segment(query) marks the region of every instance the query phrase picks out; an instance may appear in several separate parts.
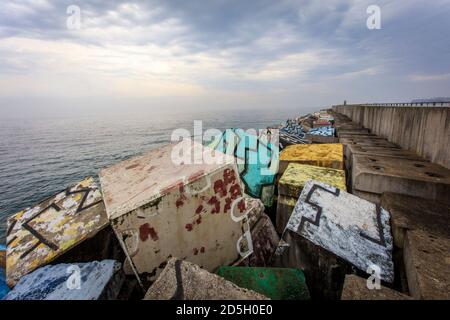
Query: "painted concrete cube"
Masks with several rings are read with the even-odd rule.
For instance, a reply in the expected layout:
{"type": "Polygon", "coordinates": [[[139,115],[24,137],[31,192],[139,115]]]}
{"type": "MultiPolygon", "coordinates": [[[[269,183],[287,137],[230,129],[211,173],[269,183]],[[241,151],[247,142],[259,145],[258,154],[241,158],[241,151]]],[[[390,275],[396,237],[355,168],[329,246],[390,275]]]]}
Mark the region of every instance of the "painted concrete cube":
{"type": "Polygon", "coordinates": [[[39,267],[48,264],[64,253],[88,239],[92,238],[101,230],[109,225],[100,191],[96,185],[93,178],[87,178],[33,207],[25,209],[9,217],[7,233],[7,255],[6,260],[8,285],[14,286],[21,277],[39,267]]]}
{"type": "Polygon", "coordinates": [[[243,192],[243,184],[240,179],[234,157],[186,139],[178,143],[171,144],[152,150],[144,155],[132,158],[102,170],[99,175],[108,216],[121,244],[129,259],[130,266],[138,278],[142,287],[146,289],[157,278],[170,257],[180,257],[211,271],[220,265],[228,265],[251,254],[252,247],[248,213],[243,192]]]}
{"type": "Polygon", "coordinates": [[[224,132],[222,136],[212,143],[211,147],[224,153],[232,155],[236,158],[240,176],[245,186],[245,192],[250,196],[261,199],[265,206],[271,207],[273,200],[275,175],[276,177],[278,166],[278,146],[268,142],[268,139],[259,137],[255,134],[251,134],[241,129],[229,129],[224,132]]]}
{"type": "Polygon", "coordinates": [[[324,167],[344,170],[343,145],[341,144],[310,144],[306,145],[302,144],[303,145],[294,145],[286,147],[280,154],[280,158],[279,173],[282,174],[287,167],[289,163],[298,163],[324,167]]]}
{"type": "Polygon", "coordinates": [[[118,296],[124,280],[124,276],[121,270],[121,263],[113,260],[104,260],[85,263],[63,264],[50,265],[38,268],[31,273],[22,277],[15,287],[6,295],[5,300],[109,300],[113,300],[118,296]]]}
{"type": "Polygon", "coordinates": [[[390,226],[390,216],[388,212],[379,206],[357,197],[337,188],[311,179],[305,185],[287,225],[286,229],[291,231],[347,261],[366,273],[369,269],[379,271],[379,278],[387,282],[392,282],[394,277],[392,256],[393,242],[390,226]]]}
{"type": "Polygon", "coordinates": [[[285,227],[301,193],[307,181],[312,180],[316,180],[336,187],[342,190],[346,191],[346,179],[344,170],[334,169],[296,163],[290,163],[278,183],[278,195],[276,221],[277,221],[277,231],[282,233],[285,227]]]}

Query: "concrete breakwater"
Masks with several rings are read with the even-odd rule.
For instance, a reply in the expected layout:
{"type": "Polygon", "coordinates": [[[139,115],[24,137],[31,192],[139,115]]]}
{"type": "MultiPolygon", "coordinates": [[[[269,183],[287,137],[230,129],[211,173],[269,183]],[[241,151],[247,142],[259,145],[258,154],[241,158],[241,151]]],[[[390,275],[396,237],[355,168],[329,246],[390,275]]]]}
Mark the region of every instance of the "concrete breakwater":
{"type": "MultiPolygon", "coordinates": [[[[211,144],[203,145],[187,140],[167,145],[101,170],[99,187],[91,178],[87,178],[32,207],[22,210],[8,219],[6,251],[0,248],[0,269],[5,270],[1,292],[5,299],[318,299],[450,299],[449,249],[450,205],[447,200],[450,189],[450,170],[444,165],[449,160],[433,149],[427,149],[414,141],[394,136],[395,121],[376,127],[389,112],[394,116],[400,111],[375,111],[382,107],[365,106],[360,110],[352,105],[335,107],[287,121],[277,128],[270,128],[256,136],[237,130],[229,131],[211,144]],[[180,150],[188,150],[189,155],[199,154],[209,162],[173,161],[173,154],[180,150]]],[[[434,118],[437,142],[445,142],[449,124],[433,114],[448,111],[430,107],[410,119],[422,124],[423,131],[434,118]]],[[[428,139],[426,132],[417,132],[416,137],[421,141],[428,139]]],[[[404,115],[398,126],[408,128],[404,115]]]]}

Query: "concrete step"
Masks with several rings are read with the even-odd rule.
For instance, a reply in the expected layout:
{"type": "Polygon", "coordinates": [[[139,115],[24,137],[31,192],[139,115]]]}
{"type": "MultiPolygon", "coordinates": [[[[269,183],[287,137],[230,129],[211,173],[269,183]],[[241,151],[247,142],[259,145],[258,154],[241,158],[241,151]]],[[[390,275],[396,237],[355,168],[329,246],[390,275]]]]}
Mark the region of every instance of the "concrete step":
{"type": "Polygon", "coordinates": [[[422,230],[440,237],[446,237],[450,236],[450,204],[428,199],[388,192],[382,194],[381,201],[381,206],[390,212],[391,216],[391,225],[394,241],[394,245],[403,250],[405,237],[408,230],[422,230]]]}
{"type": "Polygon", "coordinates": [[[345,146],[345,165],[347,170],[351,170],[352,166],[353,156],[356,155],[379,156],[381,157],[398,158],[407,159],[424,162],[429,162],[426,159],[410,151],[405,150],[401,149],[381,147],[376,147],[357,145],[350,145],[345,146]]]}
{"type": "Polygon", "coordinates": [[[424,231],[416,229],[417,230],[407,230],[404,242],[404,261],[410,294],[415,298],[420,299],[450,299],[450,239],[446,237],[440,237],[424,231]]]}
{"type": "Polygon", "coordinates": [[[352,166],[352,191],[356,190],[380,195],[385,192],[394,192],[414,196],[427,198],[440,201],[448,201],[448,196],[450,193],[450,170],[438,165],[432,163],[399,158],[395,159],[386,157],[372,156],[354,155],[352,166]]]}

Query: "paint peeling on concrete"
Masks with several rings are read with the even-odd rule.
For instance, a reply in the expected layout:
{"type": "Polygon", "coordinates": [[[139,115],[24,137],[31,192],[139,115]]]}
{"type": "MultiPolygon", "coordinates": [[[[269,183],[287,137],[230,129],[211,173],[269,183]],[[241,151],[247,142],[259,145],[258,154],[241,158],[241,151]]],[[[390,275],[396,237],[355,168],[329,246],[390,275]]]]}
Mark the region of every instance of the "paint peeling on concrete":
{"type": "Polygon", "coordinates": [[[121,286],[121,281],[114,281],[113,277],[120,277],[121,264],[113,260],[105,260],[100,262],[96,261],[85,263],[48,265],[37,269],[21,278],[12,291],[6,295],[5,300],[96,300],[102,298],[116,298],[121,286]],[[105,290],[108,289],[109,293],[116,292],[111,296],[105,296],[105,290]],[[107,287],[113,285],[117,287],[109,288],[107,287]]]}
{"type": "Polygon", "coordinates": [[[252,248],[251,238],[245,236],[249,229],[250,211],[243,196],[243,184],[239,176],[234,158],[212,149],[187,140],[179,143],[198,150],[204,154],[214,152],[212,164],[174,164],[171,157],[172,151],[178,144],[173,144],[155,149],[144,155],[124,161],[101,171],[100,178],[103,192],[107,196],[105,202],[108,215],[111,219],[113,228],[121,242],[123,248],[131,262],[131,266],[145,290],[158,276],[161,270],[158,266],[167,261],[167,256],[177,256],[202,266],[207,270],[212,271],[220,265],[233,263],[239,258],[241,253],[245,253],[252,248]],[[152,167],[152,172],[141,179],[143,168],[152,167]],[[156,201],[158,205],[148,205],[156,201]]]}
{"type": "Polygon", "coordinates": [[[346,260],[365,272],[370,265],[377,265],[381,270],[381,279],[390,282],[394,280],[392,254],[393,242],[390,227],[390,217],[389,212],[374,204],[331,186],[311,179],[305,185],[287,225],[286,229],[296,233],[323,248],[346,260]]]}
{"type": "Polygon", "coordinates": [[[330,168],[339,169],[344,169],[343,144],[321,144],[299,145],[294,145],[286,147],[280,154],[280,173],[282,174],[287,167],[289,163],[293,162],[330,168]]]}
{"type": "Polygon", "coordinates": [[[109,224],[106,214],[100,191],[95,184],[93,178],[87,178],[33,207],[21,211],[8,219],[7,242],[7,282],[12,287],[24,275],[43,265],[47,264],[74,246],[93,236],[109,224]]]}
{"type": "Polygon", "coordinates": [[[245,192],[251,196],[256,198],[260,198],[264,204],[269,207],[273,204],[274,182],[278,167],[271,170],[270,167],[278,163],[278,147],[272,144],[262,140],[257,136],[248,133],[241,129],[227,129],[221,137],[212,143],[211,147],[224,153],[229,152],[235,157],[237,162],[240,176],[245,185],[245,192]],[[266,164],[265,159],[269,159],[266,164]]]}

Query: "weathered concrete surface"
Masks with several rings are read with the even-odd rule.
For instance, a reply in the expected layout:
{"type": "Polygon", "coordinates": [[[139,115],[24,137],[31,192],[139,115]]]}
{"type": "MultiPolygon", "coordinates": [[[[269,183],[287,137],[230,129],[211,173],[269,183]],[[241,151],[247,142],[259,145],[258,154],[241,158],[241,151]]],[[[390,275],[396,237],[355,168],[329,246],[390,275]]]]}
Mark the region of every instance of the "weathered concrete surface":
{"type": "Polygon", "coordinates": [[[358,155],[376,156],[394,158],[399,158],[413,160],[423,162],[428,162],[426,159],[410,151],[400,149],[380,147],[375,147],[356,145],[348,144],[345,148],[345,164],[347,170],[351,170],[352,166],[353,156],[358,155]]]}
{"type": "Polygon", "coordinates": [[[370,133],[365,129],[360,129],[358,130],[341,130],[337,131],[337,137],[341,138],[350,137],[368,137],[375,136],[374,134],[370,133]]]}
{"type": "Polygon", "coordinates": [[[337,187],[345,191],[346,190],[345,171],[343,170],[327,168],[296,163],[290,163],[278,183],[278,194],[276,221],[277,226],[277,230],[280,234],[283,232],[286,225],[306,182],[312,179],[337,187]]]}
{"type": "Polygon", "coordinates": [[[350,145],[370,146],[375,147],[394,148],[398,148],[400,147],[386,140],[376,136],[364,137],[357,137],[353,136],[350,138],[339,138],[339,142],[345,145],[350,145]]]}
{"type": "Polygon", "coordinates": [[[254,228],[256,224],[260,219],[261,217],[265,215],[265,207],[261,200],[259,199],[253,198],[247,195],[244,195],[245,207],[247,210],[247,214],[250,228],[254,228]]]}
{"type": "Polygon", "coordinates": [[[124,249],[132,263],[132,267],[144,290],[157,278],[168,258],[174,256],[179,257],[195,263],[210,271],[221,265],[228,265],[251,254],[252,247],[249,218],[243,191],[243,184],[240,179],[234,157],[230,156],[188,140],[155,149],[143,155],[119,163],[100,172],[100,179],[105,198],[106,209],[114,229],[124,249]],[[173,153],[178,154],[181,150],[189,155],[199,155],[210,160],[197,164],[190,163],[188,159],[182,163],[173,162],[173,153]]]}
{"type": "Polygon", "coordinates": [[[275,266],[286,268],[299,268],[303,270],[306,278],[306,283],[310,292],[312,299],[323,300],[336,300],[340,298],[345,275],[351,271],[351,265],[347,262],[334,254],[315,244],[287,228],[283,235],[274,258],[275,266]]]}
{"type": "Polygon", "coordinates": [[[293,145],[286,148],[281,152],[280,157],[279,174],[282,175],[287,167],[289,163],[299,163],[313,165],[323,167],[338,169],[344,169],[343,156],[343,146],[340,144],[312,144],[310,145],[293,145]]]}
{"type": "Polygon", "coordinates": [[[309,291],[305,282],[305,277],[301,269],[283,268],[240,267],[228,266],[221,266],[215,273],[240,287],[255,291],[273,300],[306,300],[310,298],[309,291]]]}
{"type": "Polygon", "coordinates": [[[379,194],[367,192],[356,190],[351,190],[351,193],[363,199],[373,203],[376,204],[380,204],[381,202],[381,195],[379,194]]]}
{"type": "Polygon", "coordinates": [[[450,239],[446,237],[438,237],[424,231],[418,230],[407,230],[404,242],[404,260],[410,294],[417,299],[450,299],[450,239]]]}
{"type": "Polygon", "coordinates": [[[450,170],[436,164],[405,159],[399,159],[375,156],[370,156],[354,155],[352,166],[352,191],[356,190],[379,194],[386,192],[392,192],[427,198],[442,201],[448,201],[450,192],[450,170]]]}
{"type": "Polygon", "coordinates": [[[346,260],[364,272],[372,265],[377,265],[381,270],[380,275],[381,279],[388,282],[393,282],[393,272],[392,251],[393,245],[389,222],[389,212],[380,207],[337,188],[311,179],[304,187],[299,199],[286,227],[286,229],[296,233],[323,248],[346,260]]]}
{"type": "Polygon", "coordinates": [[[95,184],[93,178],[87,178],[33,207],[23,210],[8,218],[7,241],[7,279],[10,286],[14,286],[21,277],[39,267],[47,264],[93,237],[109,225],[100,191],[95,184]]]}
{"type": "Polygon", "coordinates": [[[267,135],[256,136],[256,131],[252,134],[242,129],[228,129],[209,146],[214,149],[232,155],[236,158],[238,170],[241,178],[245,185],[245,192],[252,197],[258,198],[268,207],[272,206],[274,191],[274,181],[278,169],[275,165],[277,164],[279,152],[278,147],[270,143],[267,135]]]}
{"type": "Polygon", "coordinates": [[[21,278],[14,288],[5,298],[5,300],[84,300],[115,299],[119,293],[124,279],[124,276],[121,270],[121,264],[116,261],[110,260],[99,261],[95,261],[87,263],[50,265],[37,269],[31,273],[21,278]]]}
{"type": "Polygon", "coordinates": [[[354,121],[371,130],[371,132],[384,137],[390,141],[399,145],[404,149],[412,151],[424,157],[432,162],[442,165],[450,169],[450,148],[446,147],[450,145],[450,108],[446,107],[396,107],[353,105],[346,106],[334,106],[333,111],[341,113],[349,117],[354,121]]]}
{"type": "Polygon", "coordinates": [[[313,143],[330,144],[339,142],[339,140],[337,137],[331,136],[325,136],[309,134],[308,133],[305,135],[305,139],[309,140],[313,143]]]}
{"type": "Polygon", "coordinates": [[[6,269],[4,268],[6,268],[6,249],[4,249],[0,248],[0,268],[6,269]]]}
{"type": "Polygon", "coordinates": [[[343,170],[321,167],[296,163],[290,163],[280,179],[278,185],[278,193],[282,195],[297,198],[299,197],[307,181],[312,180],[316,180],[336,187],[345,191],[346,190],[345,179],[345,171],[343,170]]]}
{"type": "Polygon", "coordinates": [[[272,262],[273,255],[276,249],[280,239],[270,219],[266,214],[262,213],[261,217],[259,219],[251,229],[251,235],[253,247],[253,253],[246,258],[239,261],[234,265],[242,266],[255,267],[266,267],[271,266],[272,262]]]}
{"type": "Polygon", "coordinates": [[[276,218],[276,229],[279,234],[282,234],[285,228],[294,209],[298,199],[293,197],[278,195],[277,205],[276,218]]]}
{"type": "Polygon", "coordinates": [[[422,230],[440,237],[450,237],[450,204],[438,202],[433,200],[393,193],[388,192],[383,194],[381,198],[381,206],[390,212],[391,216],[391,225],[394,241],[394,245],[402,249],[404,246],[404,238],[408,230],[422,230]]]}
{"type": "Polygon", "coordinates": [[[171,258],[162,272],[159,277],[149,289],[146,294],[144,300],[267,300],[265,296],[247,289],[241,288],[219,276],[211,273],[190,262],[179,260],[175,258],[171,258]]]}
{"type": "Polygon", "coordinates": [[[344,285],[342,292],[341,300],[410,300],[414,298],[399,292],[383,286],[379,289],[369,289],[367,286],[367,279],[362,278],[356,275],[346,275],[344,285]]]}

